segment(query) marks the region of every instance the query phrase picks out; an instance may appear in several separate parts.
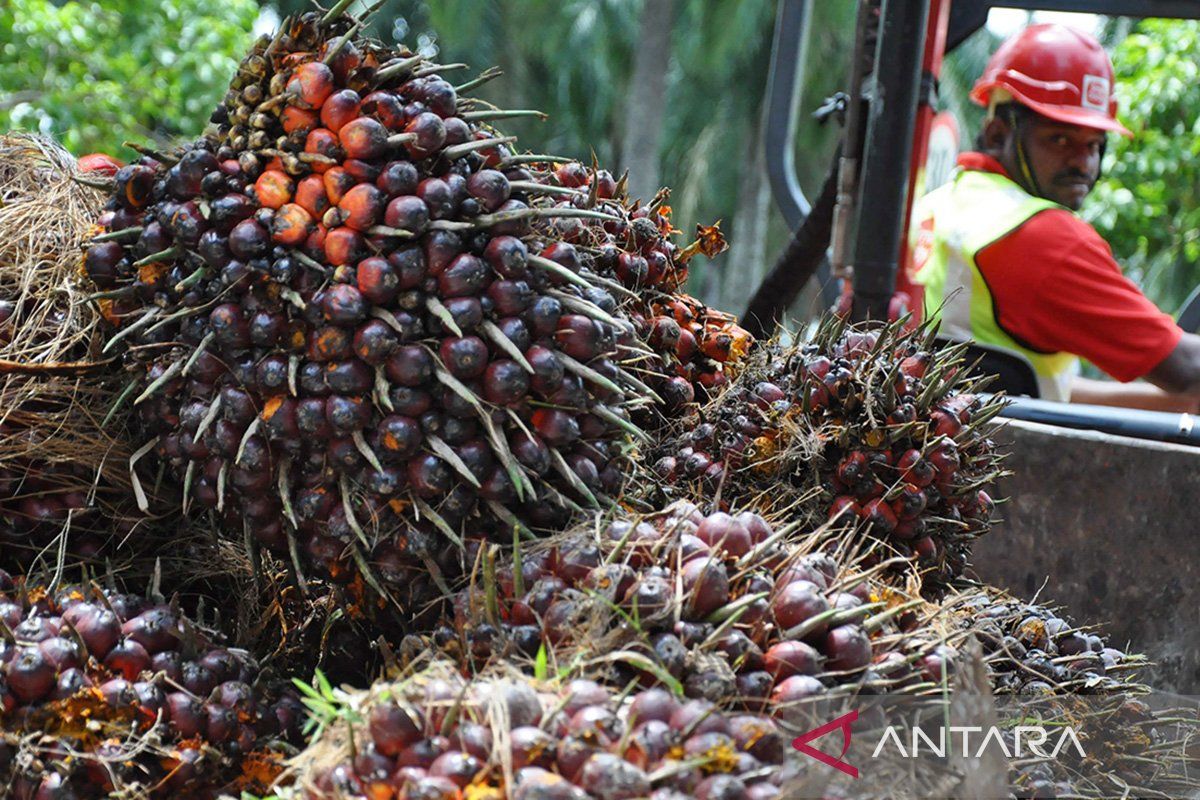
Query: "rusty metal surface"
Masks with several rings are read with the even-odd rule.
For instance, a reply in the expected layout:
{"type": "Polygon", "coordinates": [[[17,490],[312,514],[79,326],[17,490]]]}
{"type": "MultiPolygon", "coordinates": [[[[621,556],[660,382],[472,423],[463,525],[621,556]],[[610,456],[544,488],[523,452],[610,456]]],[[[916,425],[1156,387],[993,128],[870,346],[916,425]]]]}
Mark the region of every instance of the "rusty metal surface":
{"type": "Polygon", "coordinates": [[[1005,465],[1015,473],[1001,482],[999,495],[1012,498],[999,509],[1004,520],[975,547],[975,572],[981,580],[1006,588],[1019,597],[1062,606],[1077,622],[1101,625],[1112,642],[1144,653],[1157,663],[1146,674],[1147,681],[1161,690],[1200,695],[1200,449],[1013,421],[996,437],[1011,454],[1005,465]]]}

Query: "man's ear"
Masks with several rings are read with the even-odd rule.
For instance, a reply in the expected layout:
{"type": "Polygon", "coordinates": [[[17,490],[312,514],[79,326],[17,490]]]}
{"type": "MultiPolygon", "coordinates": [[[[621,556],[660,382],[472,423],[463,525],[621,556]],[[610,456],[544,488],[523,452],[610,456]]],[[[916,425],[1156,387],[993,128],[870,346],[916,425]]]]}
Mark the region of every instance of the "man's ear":
{"type": "Polygon", "coordinates": [[[1011,124],[997,115],[986,122],[982,133],[982,139],[985,150],[992,153],[1004,152],[1012,132],[1011,124]]]}

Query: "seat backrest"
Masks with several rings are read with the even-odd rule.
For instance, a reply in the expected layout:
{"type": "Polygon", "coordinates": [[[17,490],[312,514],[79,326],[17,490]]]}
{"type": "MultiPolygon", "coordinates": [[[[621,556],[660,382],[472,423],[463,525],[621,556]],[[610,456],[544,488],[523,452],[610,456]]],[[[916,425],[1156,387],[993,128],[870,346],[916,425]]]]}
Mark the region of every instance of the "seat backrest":
{"type": "MultiPolygon", "coordinates": [[[[975,365],[971,373],[975,375],[996,375],[997,379],[987,386],[987,391],[997,392],[1002,390],[1011,396],[1026,396],[1039,399],[1040,393],[1035,370],[1027,358],[1017,352],[1001,347],[972,342],[965,353],[964,360],[967,365],[975,365]]],[[[935,344],[938,348],[958,343],[947,338],[939,336],[935,340],[935,344]]]]}

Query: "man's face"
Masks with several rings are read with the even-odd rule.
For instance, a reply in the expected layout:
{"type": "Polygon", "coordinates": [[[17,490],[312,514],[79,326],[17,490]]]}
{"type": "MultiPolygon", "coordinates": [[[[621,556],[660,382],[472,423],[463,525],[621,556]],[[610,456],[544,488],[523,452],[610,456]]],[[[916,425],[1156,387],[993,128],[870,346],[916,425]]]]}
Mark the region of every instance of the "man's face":
{"type": "MultiPolygon", "coordinates": [[[[1018,128],[1030,169],[1044,198],[1054,201],[1073,210],[1078,210],[1098,179],[1105,135],[1102,131],[1056,122],[1037,115],[1030,115],[1018,128]]],[[[1010,141],[1009,151],[1015,158],[1015,141],[1010,141]]]]}

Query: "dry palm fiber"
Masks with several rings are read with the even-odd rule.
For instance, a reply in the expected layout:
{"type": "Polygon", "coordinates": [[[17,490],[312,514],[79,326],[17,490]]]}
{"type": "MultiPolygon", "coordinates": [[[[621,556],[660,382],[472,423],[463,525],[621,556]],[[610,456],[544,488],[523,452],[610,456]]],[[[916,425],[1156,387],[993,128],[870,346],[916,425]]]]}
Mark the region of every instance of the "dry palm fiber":
{"type": "MultiPolygon", "coordinates": [[[[630,416],[661,398],[647,381],[686,382],[685,404],[694,393],[690,378],[672,374],[695,354],[650,365],[639,325],[678,285],[687,257],[720,249],[719,231],[680,251],[670,240],[669,208],[627,204],[612,175],[544,156],[518,156],[487,122],[507,116],[463,95],[424,58],[356,36],[361,21],[343,15],[310,13],[287,19],[279,32],[255,45],[214,117],[214,133],[169,153],[153,153],[119,170],[84,265],[118,322],[107,341],[124,352],[140,427],[133,435],[183,487],[183,508],[207,515],[240,541],[244,533],[287,559],[302,587],[310,576],[347,585],[361,579],[378,595],[409,611],[397,588],[437,589],[462,566],[463,540],[512,528],[551,529],[585,508],[607,506],[621,489],[632,438],[641,435],[630,416]],[[644,286],[658,292],[645,301],[636,291],[644,286]]],[[[713,375],[747,343],[729,319],[713,312],[700,325],[703,352],[717,355],[692,373],[713,375]]]]}
{"type": "MultiPolygon", "coordinates": [[[[101,200],[98,191],[80,184],[73,157],[50,140],[26,134],[0,136],[0,537],[0,562],[11,567],[25,565],[44,554],[52,563],[66,554],[94,557],[113,536],[128,536],[138,515],[122,419],[103,420],[116,397],[109,374],[113,368],[96,333],[101,319],[96,307],[82,301],[86,289],[78,282],[81,245],[91,234],[101,200]]],[[[152,495],[154,487],[151,481],[141,491],[152,495]]]]}
{"type": "Polygon", "coordinates": [[[925,590],[935,591],[960,575],[968,560],[971,540],[989,531],[995,505],[987,490],[1002,470],[988,423],[1001,409],[1002,399],[978,396],[983,383],[966,378],[959,349],[933,350],[931,330],[914,329],[904,320],[871,329],[853,327],[829,315],[808,342],[791,347],[768,342],[753,351],[733,383],[657,444],[651,455],[652,471],[638,484],[669,497],[676,493],[717,492],[721,502],[756,508],[769,516],[774,507],[796,503],[796,514],[808,513],[810,526],[831,517],[862,521],[881,544],[879,558],[900,554],[920,564],[925,590]]]}

